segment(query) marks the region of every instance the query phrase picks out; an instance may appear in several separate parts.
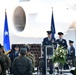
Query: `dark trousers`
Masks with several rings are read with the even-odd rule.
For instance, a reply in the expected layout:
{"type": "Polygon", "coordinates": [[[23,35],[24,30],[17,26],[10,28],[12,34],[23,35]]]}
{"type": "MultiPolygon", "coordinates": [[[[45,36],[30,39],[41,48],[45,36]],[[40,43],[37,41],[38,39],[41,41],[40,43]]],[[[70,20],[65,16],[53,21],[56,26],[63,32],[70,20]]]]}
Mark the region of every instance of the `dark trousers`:
{"type": "MultiPolygon", "coordinates": [[[[42,74],[46,75],[46,57],[44,53],[44,58],[43,59],[44,63],[42,69],[42,74]]],[[[52,74],[53,72],[53,63],[51,58],[49,63],[50,65],[49,64],[50,69],[49,73],[52,74]]],[[[47,62],[47,64],[48,64],[48,63],[47,62]]]]}
{"type": "Polygon", "coordinates": [[[54,73],[53,72],[53,63],[51,58],[50,63],[50,74],[54,73]]]}
{"type": "Polygon", "coordinates": [[[13,70],[12,66],[13,60],[11,60],[11,65],[10,70],[10,74],[13,74],[13,70]]]}
{"type": "Polygon", "coordinates": [[[42,74],[46,75],[46,57],[44,52],[43,59],[44,63],[42,69],[42,74]]]}

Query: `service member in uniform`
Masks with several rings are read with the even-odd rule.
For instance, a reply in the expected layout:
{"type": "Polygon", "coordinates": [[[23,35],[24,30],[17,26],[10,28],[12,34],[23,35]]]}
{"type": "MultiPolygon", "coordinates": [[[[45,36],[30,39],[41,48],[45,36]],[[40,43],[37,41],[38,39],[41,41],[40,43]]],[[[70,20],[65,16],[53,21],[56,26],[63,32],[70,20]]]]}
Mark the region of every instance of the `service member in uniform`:
{"type": "Polygon", "coordinates": [[[57,45],[62,46],[63,46],[64,49],[67,49],[68,45],[67,46],[67,42],[64,38],[63,40],[63,35],[65,35],[61,32],[58,32],[59,38],[60,39],[57,39],[56,43],[57,41],[57,45]]]}
{"type": "MultiPolygon", "coordinates": [[[[47,31],[47,37],[43,39],[43,44],[42,42],[43,47],[45,45],[50,45],[54,46],[55,49],[57,45],[56,43],[56,39],[54,38],[52,38],[52,31],[47,31]]],[[[43,52],[44,52],[44,51],[43,50],[43,52]]]]}
{"type": "MultiPolygon", "coordinates": [[[[67,42],[64,38],[63,40],[63,35],[65,35],[61,32],[58,32],[59,37],[60,38],[56,40],[58,46],[63,47],[66,51],[67,47],[68,47],[67,42]]],[[[68,64],[65,63],[64,65],[64,69],[69,69],[68,64]]],[[[60,64],[60,68],[63,68],[61,66],[60,64]]],[[[67,56],[66,55],[66,57],[67,57],[67,56]]]]}
{"type": "Polygon", "coordinates": [[[30,48],[27,44],[26,48],[27,48],[26,58],[27,56],[30,60],[31,58],[33,69],[34,72],[35,62],[35,56],[30,52],[30,48]]]}
{"type": "Polygon", "coordinates": [[[2,67],[1,65],[2,69],[2,74],[0,74],[1,75],[6,75],[6,69],[7,71],[10,67],[10,60],[7,56],[7,55],[4,54],[3,51],[2,47],[4,47],[0,45],[0,57],[1,55],[4,59],[4,63],[2,67]]]}
{"type": "Polygon", "coordinates": [[[32,63],[30,59],[26,57],[27,49],[26,47],[22,47],[21,49],[20,47],[20,56],[16,57],[13,62],[13,67],[12,65],[13,69],[13,74],[16,75],[32,75],[32,63]]]}
{"type": "Polygon", "coordinates": [[[73,64],[73,67],[74,65],[75,59],[74,61],[75,57],[75,48],[73,46],[74,41],[70,40],[69,41],[69,47],[70,45],[69,52],[69,59],[71,59],[73,64]]]}
{"type": "Polygon", "coordinates": [[[9,52],[9,57],[11,61],[10,74],[12,74],[12,63],[15,58],[19,56],[19,46],[17,45],[15,45],[14,48],[13,47],[10,53],[9,52]]]}
{"type": "Polygon", "coordinates": [[[19,47],[20,46],[16,45],[15,44],[14,49],[12,49],[9,55],[9,56],[11,60],[12,63],[14,59],[14,58],[19,56],[19,47]]]}
{"type": "MultiPolygon", "coordinates": [[[[45,55],[46,57],[45,53],[46,55],[45,50],[45,45],[48,45],[46,46],[50,45],[54,46],[55,49],[56,47],[56,42],[55,38],[52,38],[52,31],[47,31],[47,37],[43,39],[42,45],[43,49],[43,54],[44,52],[43,57],[44,55],[43,59],[45,64],[46,59],[45,61],[45,55]]],[[[50,69],[50,74],[54,73],[53,72],[53,64],[51,59],[50,64],[51,62],[50,69]]],[[[45,65],[44,63],[43,72],[42,71],[43,75],[45,75],[46,74],[45,67],[46,69],[45,65]]]]}
{"type": "Polygon", "coordinates": [[[1,47],[4,54],[5,54],[5,52],[4,48],[0,43],[0,47],[1,47]]]}

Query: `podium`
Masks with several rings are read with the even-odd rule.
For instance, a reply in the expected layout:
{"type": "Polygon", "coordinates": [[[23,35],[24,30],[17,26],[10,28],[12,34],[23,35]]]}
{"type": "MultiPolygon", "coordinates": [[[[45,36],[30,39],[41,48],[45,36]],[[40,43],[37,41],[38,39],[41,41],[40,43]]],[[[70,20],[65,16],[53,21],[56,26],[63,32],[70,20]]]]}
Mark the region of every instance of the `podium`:
{"type": "Polygon", "coordinates": [[[51,60],[52,62],[52,57],[54,53],[54,46],[50,45],[45,45],[45,63],[46,75],[48,75],[48,70],[50,70],[49,66],[50,67],[52,65],[49,61],[51,60]]]}

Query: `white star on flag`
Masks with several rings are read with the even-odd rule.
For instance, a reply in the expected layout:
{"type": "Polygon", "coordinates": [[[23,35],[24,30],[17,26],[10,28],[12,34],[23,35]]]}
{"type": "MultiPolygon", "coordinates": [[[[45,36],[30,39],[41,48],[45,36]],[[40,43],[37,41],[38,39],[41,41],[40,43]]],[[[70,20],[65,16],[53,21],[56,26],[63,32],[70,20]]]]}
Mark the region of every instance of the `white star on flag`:
{"type": "Polygon", "coordinates": [[[10,34],[9,33],[8,31],[5,31],[4,35],[5,33],[5,36],[10,34]]]}

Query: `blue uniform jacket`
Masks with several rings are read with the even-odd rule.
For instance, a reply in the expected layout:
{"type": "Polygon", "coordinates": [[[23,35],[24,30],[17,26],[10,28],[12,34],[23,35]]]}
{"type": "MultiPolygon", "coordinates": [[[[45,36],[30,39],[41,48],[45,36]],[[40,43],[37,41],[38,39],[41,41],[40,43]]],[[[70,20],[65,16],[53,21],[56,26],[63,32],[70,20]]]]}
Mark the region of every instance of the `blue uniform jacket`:
{"type": "Polygon", "coordinates": [[[46,38],[43,39],[42,46],[44,47],[46,45],[53,45],[55,49],[57,46],[55,38],[51,38],[49,41],[47,36],[46,38]]]}
{"type": "Polygon", "coordinates": [[[69,51],[69,55],[72,57],[75,57],[75,48],[72,46],[71,46],[69,51]]]}
{"type": "Polygon", "coordinates": [[[58,39],[56,40],[57,44],[60,44],[58,45],[63,46],[66,50],[68,46],[66,40],[64,39],[63,38],[61,42],[60,39],[58,39]]]}

